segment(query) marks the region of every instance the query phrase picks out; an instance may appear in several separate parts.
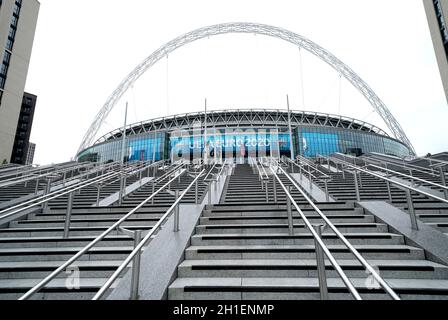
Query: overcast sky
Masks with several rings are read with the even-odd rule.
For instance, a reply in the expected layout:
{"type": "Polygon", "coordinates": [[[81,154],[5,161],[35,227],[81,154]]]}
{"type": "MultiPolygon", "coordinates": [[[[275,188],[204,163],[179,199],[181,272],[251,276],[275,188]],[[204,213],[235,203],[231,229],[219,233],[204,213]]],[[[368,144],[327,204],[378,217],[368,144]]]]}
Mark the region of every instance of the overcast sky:
{"type": "MultiPolygon", "coordinates": [[[[108,97],[128,73],[155,50],[175,37],[201,27],[224,22],[257,22],[285,28],[310,39],[331,52],[364,79],[385,103],[402,126],[420,155],[448,150],[448,137],[446,127],[448,111],[423,6],[422,0],[300,0],[286,1],[234,0],[220,1],[74,0],[40,0],[41,6],[26,90],[39,96],[31,140],[37,144],[35,163],[43,164],[68,160],[74,156],[85,132],[108,97]]],[[[367,121],[387,130],[386,125],[362,96],[345,79],[339,83],[339,75],[316,57],[284,41],[262,36],[234,34],[214,37],[198,41],[176,51],[149,70],[122,99],[100,130],[98,137],[122,125],[125,101],[129,102],[129,123],[166,115],[203,110],[204,98],[208,98],[211,109],[246,108],[286,108],[286,94],[290,94],[293,109],[335,113],[367,121]],[[302,98],[301,74],[304,89],[302,98]],[[303,68],[301,73],[300,55],[303,68]]]]}

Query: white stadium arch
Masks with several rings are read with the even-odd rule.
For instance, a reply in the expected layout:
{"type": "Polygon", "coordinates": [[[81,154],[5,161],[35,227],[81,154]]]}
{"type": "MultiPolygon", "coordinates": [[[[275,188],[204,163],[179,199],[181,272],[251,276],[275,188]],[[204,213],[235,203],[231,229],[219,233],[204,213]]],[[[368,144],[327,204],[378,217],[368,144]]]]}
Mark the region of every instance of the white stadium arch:
{"type": "Polygon", "coordinates": [[[99,129],[109,114],[126,91],[147,71],[160,60],[177,49],[188,44],[201,39],[217,35],[233,33],[248,33],[273,37],[289,42],[308,51],[328,64],[352,84],[369,102],[373,106],[375,110],[382,118],[395,137],[409,147],[411,151],[415,154],[415,150],[399,123],[386,106],[365,81],[364,81],[351,69],[331,53],[310,40],[293,32],[281,28],[263,24],[239,22],[235,23],[228,23],[213,25],[198,29],[183,35],[169,42],[157,50],[142,62],[127,76],[110,96],[95,118],[84,137],[79,147],[78,154],[82,151],[91,146],[96,135],[99,129]]]}

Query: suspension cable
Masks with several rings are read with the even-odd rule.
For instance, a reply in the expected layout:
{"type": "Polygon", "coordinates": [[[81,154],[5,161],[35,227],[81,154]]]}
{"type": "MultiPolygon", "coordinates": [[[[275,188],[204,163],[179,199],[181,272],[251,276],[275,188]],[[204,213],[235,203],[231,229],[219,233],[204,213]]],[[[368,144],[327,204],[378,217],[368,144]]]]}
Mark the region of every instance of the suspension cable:
{"type": "Polygon", "coordinates": [[[303,66],[301,50],[301,47],[299,47],[299,55],[300,73],[302,97],[302,105],[304,111],[306,109],[305,104],[305,100],[304,83],[303,66]]]}

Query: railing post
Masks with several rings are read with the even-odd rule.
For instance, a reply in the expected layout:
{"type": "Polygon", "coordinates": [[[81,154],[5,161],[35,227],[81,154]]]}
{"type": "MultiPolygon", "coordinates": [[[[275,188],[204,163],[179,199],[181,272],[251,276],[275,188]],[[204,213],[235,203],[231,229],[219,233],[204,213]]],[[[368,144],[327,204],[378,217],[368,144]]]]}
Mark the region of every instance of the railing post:
{"type": "MultiPolygon", "coordinates": [[[[153,181],[152,186],[152,195],[154,195],[155,191],[155,184],[153,181]]],[[[152,197],[151,202],[152,205],[154,205],[154,197],[152,197]]]]}
{"type": "Polygon", "coordinates": [[[362,176],[362,172],[359,172],[359,178],[360,188],[363,188],[362,176]]]}
{"type": "MultiPolygon", "coordinates": [[[[138,300],[139,298],[139,280],[140,276],[141,258],[141,251],[138,251],[138,252],[133,259],[131,285],[130,300],[138,300]]],[[[142,231],[137,229],[134,233],[134,249],[138,246],[141,241],[141,235],[142,231]]]]}
{"type": "Polygon", "coordinates": [[[266,203],[269,203],[269,196],[268,183],[267,181],[263,181],[263,183],[265,186],[265,191],[266,203]]]}
{"type": "Polygon", "coordinates": [[[414,205],[413,203],[411,190],[407,189],[406,190],[406,198],[407,196],[408,209],[411,221],[411,225],[413,230],[419,230],[416,215],[414,205]]]}
{"type": "Polygon", "coordinates": [[[39,179],[36,179],[35,194],[36,196],[38,192],[39,183],[39,179]]]}
{"type": "Polygon", "coordinates": [[[97,194],[96,203],[96,207],[99,207],[100,200],[101,190],[101,186],[99,183],[97,186],[97,194]]]}
{"type": "Polygon", "coordinates": [[[211,206],[212,204],[212,194],[211,181],[209,181],[208,184],[208,205],[211,206]]]}
{"type": "Polygon", "coordinates": [[[359,186],[358,181],[358,174],[356,170],[354,170],[353,175],[354,175],[354,179],[356,192],[357,201],[361,201],[359,186]]]}
{"type": "Polygon", "coordinates": [[[63,234],[64,239],[67,239],[69,236],[71,220],[72,209],[73,203],[73,199],[74,195],[73,192],[71,192],[68,197],[68,199],[66,215],[64,230],[64,236],[63,234]]]}
{"type": "Polygon", "coordinates": [[[277,185],[275,177],[273,179],[273,185],[274,199],[274,203],[277,203],[278,202],[277,189],[277,185]]]}
{"type": "Polygon", "coordinates": [[[414,184],[413,173],[412,169],[409,169],[409,174],[411,177],[411,186],[414,186],[415,182],[414,184]]]}
{"type": "MultiPolygon", "coordinates": [[[[315,244],[316,258],[319,287],[321,300],[328,300],[329,298],[327,282],[326,270],[325,265],[325,258],[324,253],[317,240],[316,238],[315,240],[315,244]]],[[[322,225],[315,225],[314,228],[320,239],[322,236],[322,225]]]]}
{"type": "Polygon", "coordinates": [[[198,180],[200,179],[196,180],[195,187],[195,203],[198,204],[199,204],[199,195],[198,184],[198,180]]]}
{"type": "Polygon", "coordinates": [[[388,192],[389,201],[392,203],[393,201],[391,190],[391,186],[389,181],[386,181],[388,192]]]}
{"type": "MultiPolygon", "coordinates": [[[[287,206],[288,224],[289,231],[289,235],[292,236],[294,235],[294,228],[292,212],[292,207],[291,200],[288,195],[289,194],[286,194],[287,206]]],[[[288,186],[287,190],[290,195],[291,193],[291,186],[288,186]]]]}
{"type": "Polygon", "coordinates": [[[294,164],[294,162],[291,162],[291,169],[292,173],[295,173],[294,164]]]}
{"type": "Polygon", "coordinates": [[[328,183],[327,179],[324,179],[325,190],[326,196],[326,201],[329,202],[330,200],[329,192],[328,187],[328,183]]]}
{"type": "MultiPolygon", "coordinates": [[[[51,179],[49,179],[48,178],[47,183],[44,194],[45,196],[49,194],[51,190],[51,179]]],[[[43,210],[45,211],[48,207],[48,201],[47,201],[43,203],[43,210]]]]}
{"type": "MultiPolygon", "coordinates": [[[[441,180],[443,186],[444,184],[445,188],[447,186],[446,181],[445,172],[443,167],[441,167],[439,168],[441,180]]],[[[448,190],[444,189],[445,200],[446,198],[448,201],[448,190]]]]}
{"type": "Polygon", "coordinates": [[[123,189],[124,187],[123,186],[124,182],[123,175],[121,175],[120,178],[120,182],[119,199],[119,206],[123,205],[122,204],[123,193],[123,189]]]}
{"type": "MultiPolygon", "coordinates": [[[[177,204],[175,208],[174,217],[174,232],[178,232],[179,230],[179,221],[180,217],[179,216],[179,204],[177,204]]],[[[175,200],[176,202],[179,198],[179,190],[175,190],[175,200]]]]}
{"type": "Polygon", "coordinates": [[[312,189],[312,176],[311,169],[308,165],[309,175],[309,188],[312,189]]]}

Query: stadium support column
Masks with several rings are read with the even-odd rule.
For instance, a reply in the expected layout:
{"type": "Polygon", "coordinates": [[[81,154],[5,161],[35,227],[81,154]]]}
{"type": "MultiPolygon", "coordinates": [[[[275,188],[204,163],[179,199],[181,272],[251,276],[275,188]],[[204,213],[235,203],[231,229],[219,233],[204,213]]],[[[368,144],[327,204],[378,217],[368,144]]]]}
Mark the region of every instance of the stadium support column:
{"type": "Polygon", "coordinates": [[[291,160],[292,158],[293,162],[295,160],[294,147],[293,138],[293,134],[291,122],[291,116],[289,100],[289,95],[287,95],[287,103],[288,119],[288,123],[290,138],[291,160]]]}
{"type": "Polygon", "coordinates": [[[122,144],[121,157],[121,161],[122,165],[124,164],[125,148],[126,135],[127,117],[128,106],[128,102],[126,102],[125,113],[124,121],[123,136],[122,144]]]}
{"type": "Polygon", "coordinates": [[[205,99],[205,112],[204,137],[204,154],[203,158],[204,160],[204,164],[208,164],[208,156],[207,139],[207,99],[205,99]]]}

